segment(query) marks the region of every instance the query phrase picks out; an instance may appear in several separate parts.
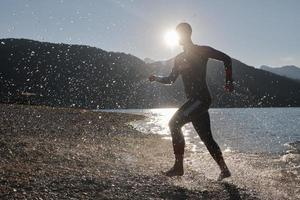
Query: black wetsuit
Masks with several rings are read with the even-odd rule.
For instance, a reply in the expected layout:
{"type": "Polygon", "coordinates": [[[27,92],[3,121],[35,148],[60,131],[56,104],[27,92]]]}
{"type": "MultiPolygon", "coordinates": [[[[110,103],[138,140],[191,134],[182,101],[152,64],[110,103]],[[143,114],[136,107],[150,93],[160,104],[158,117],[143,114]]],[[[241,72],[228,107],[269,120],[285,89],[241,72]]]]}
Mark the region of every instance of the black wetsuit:
{"type": "Polygon", "coordinates": [[[211,96],[206,81],[207,62],[210,58],[223,61],[226,70],[226,74],[231,80],[231,58],[225,54],[208,46],[203,46],[193,45],[177,56],[176,57],[174,66],[169,76],[165,77],[156,77],[155,81],[165,84],[171,84],[176,80],[179,75],[181,75],[183,82],[186,96],[188,100],[178,109],[170,121],[169,125],[172,137],[173,146],[175,154],[184,154],[184,150],[185,142],[184,137],[181,131],[181,127],[188,122],[192,122],[193,126],[213,157],[216,161],[222,154],[218,145],[214,140],[211,133],[210,120],[208,110],[211,103],[211,96]]]}

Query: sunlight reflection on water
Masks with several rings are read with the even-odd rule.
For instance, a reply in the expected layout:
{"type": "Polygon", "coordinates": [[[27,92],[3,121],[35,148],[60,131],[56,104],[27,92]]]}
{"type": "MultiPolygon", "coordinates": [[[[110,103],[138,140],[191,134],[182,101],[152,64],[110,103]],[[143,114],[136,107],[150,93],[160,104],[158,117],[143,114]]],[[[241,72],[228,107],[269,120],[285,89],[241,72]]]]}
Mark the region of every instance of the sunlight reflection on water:
{"type": "MultiPolygon", "coordinates": [[[[234,151],[260,153],[283,153],[287,148],[286,143],[300,141],[300,108],[233,108],[229,109],[211,109],[209,110],[211,121],[212,132],[215,139],[219,144],[223,151],[227,152],[234,151]]],[[[177,108],[161,108],[157,109],[135,109],[113,110],[115,112],[122,112],[146,115],[146,119],[129,123],[139,131],[146,134],[158,134],[163,136],[163,139],[171,140],[168,123],[174,113],[176,112],[177,108]]],[[[195,131],[191,123],[188,123],[182,128],[188,148],[192,151],[201,151],[205,150],[204,145],[195,131]]]]}

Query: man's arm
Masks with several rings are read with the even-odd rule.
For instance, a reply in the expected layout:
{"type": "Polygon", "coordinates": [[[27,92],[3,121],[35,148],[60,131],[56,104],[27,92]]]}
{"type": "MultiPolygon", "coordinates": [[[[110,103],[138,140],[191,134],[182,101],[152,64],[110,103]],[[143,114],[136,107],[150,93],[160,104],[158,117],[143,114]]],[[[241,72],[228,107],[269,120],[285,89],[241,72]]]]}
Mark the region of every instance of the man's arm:
{"type": "Polygon", "coordinates": [[[176,60],[178,59],[175,59],[174,67],[173,68],[170,74],[168,75],[170,76],[164,76],[166,77],[161,76],[157,76],[153,75],[150,76],[149,79],[151,82],[154,81],[164,84],[171,84],[175,82],[179,74],[178,69],[178,64],[176,60]]]}
{"type": "Polygon", "coordinates": [[[210,58],[218,60],[223,62],[225,67],[225,90],[230,91],[234,90],[233,89],[232,81],[233,83],[232,74],[232,61],[230,57],[224,53],[215,49],[211,47],[204,47],[205,49],[205,53],[208,58],[210,58]]]}

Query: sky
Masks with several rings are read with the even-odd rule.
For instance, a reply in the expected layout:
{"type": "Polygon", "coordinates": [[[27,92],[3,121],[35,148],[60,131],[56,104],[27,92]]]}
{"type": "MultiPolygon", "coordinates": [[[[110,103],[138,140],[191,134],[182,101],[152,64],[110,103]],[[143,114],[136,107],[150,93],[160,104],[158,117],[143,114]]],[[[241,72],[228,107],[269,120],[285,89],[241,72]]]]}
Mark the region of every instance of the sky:
{"type": "Polygon", "coordinates": [[[193,41],[198,44],[211,46],[226,53],[230,56],[254,67],[265,65],[276,67],[287,65],[293,65],[300,66],[300,0],[187,0],[183,1],[177,0],[0,0],[0,38],[24,38],[57,43],[82,44],[97,47],[105,50],[123,52],[132,54],[142,59],[146,57],[156,60],[165,60],[173,57],[182,51],[180,46],[172,47],[168,46],[164,40],[165,33],[170,30],[174,30],[177,24],[181,22],[189,22],[193,29],[193,41]]]}

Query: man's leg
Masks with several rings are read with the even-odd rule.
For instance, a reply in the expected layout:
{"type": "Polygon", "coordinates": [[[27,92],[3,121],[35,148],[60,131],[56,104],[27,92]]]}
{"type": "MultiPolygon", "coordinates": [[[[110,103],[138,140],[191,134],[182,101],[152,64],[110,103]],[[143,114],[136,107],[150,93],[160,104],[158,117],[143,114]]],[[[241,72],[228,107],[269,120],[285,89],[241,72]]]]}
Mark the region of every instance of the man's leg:
{"type": "Polygon", "coordinates": [[[185,140],[181,129],[183,125],[191,121],[190,120],[188,113],[187,115],[187,111],[193,107],[194,103],[192,100],[188,100],[185,104],[178,109],[171,119],[169,123],[170,132],[171,132],[173,148],[175,156],[175,162],[173,167],[165,173],[165,175],[170,176],[181,176],[184,174],[183,165],[183,160],[185,144],[185,140]]]}
{"type": "Polygon", "coordinates": [[[213,138],[211,131],[210,123],[210,119],[208,111],[192,119],[192,123],[199,136],[206,146],[209,152],[220,168],[221,172],[220,176],[219,176],[218,180],[221,180],[231,175],[229,170],[224,160],[221,150],[219,146],[213,138]]]}

